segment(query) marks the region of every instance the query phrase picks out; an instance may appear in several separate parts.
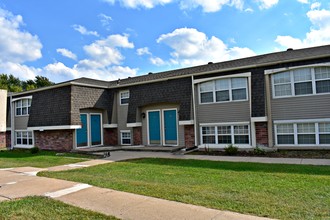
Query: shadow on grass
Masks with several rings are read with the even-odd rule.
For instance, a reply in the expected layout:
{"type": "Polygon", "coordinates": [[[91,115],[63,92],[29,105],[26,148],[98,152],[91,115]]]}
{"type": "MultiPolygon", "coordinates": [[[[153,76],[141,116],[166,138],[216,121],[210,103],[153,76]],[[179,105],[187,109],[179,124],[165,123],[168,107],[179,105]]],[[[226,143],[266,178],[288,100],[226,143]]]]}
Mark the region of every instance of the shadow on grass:
{"type": "Polygon", "coordinates": [[[250,172],[278,173],[303,174],[317,175],[321,175],[330,176],[330,166],[301,165],[281,164],[265,164],[261,163],[239,162],[233,162],[211,161],[204,160],[180,159],[174,159],[152,158],[147,158],[143,159],[136,159],[123,161],[121,162],[140,164],[160,165],[178,167],[203,168],[208,169],[227,170],[243,172],[245,171],[250,172]]]}

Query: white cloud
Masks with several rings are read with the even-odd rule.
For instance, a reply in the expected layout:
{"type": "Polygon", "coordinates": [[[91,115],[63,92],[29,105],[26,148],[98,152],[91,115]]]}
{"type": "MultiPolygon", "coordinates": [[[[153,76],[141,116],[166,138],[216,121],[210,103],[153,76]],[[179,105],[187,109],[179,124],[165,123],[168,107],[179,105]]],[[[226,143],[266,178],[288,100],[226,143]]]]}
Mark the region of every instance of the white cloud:
{"type": "Polygon", "coordinates": [[[103,14],[99,14],[98,16],[100,19],[100,21],[103,27],[105,27],[108,31],[110,28],[110,22],[113,21],[112,17],[109,16],[102,13],[103,14]]]}
{"type": "Polygon", "coordinates": [[[152,55],[151,52],[150,52],[148,47],[142,47],[144,48],[139,48],[136,50],[138,55],[140,56],[145,55],[152,55]]]}
{"type": "Polygon", "coordinates": [[[24,23],[21,15],[14,15],[10,12],[0,8],[0,61],[5,62],[10,62],[23,63],[27,61],[33,61],[38,59],[42,57],[41,51],[42,45],[37,36],[30,33],[21,29],[21,27],[24,23]]]}
{"type": "Polygon", "coordinates": [[[179,64],[182,66],[187,66],[205,64],[209,62],[217,62],[222,61],[255,55],[253,51],[247,48],[238,48],[240,47],[229,48],[225,45],[223,41],[218,38],[213,36],[209,39],[204,33],[192,28],[181,28],[177,29],[170,33],[161,35],[157,40],[158,43],[163,43],[167,45],[173,49],[170,55],[173,58],[169,61],[174,64],[179,64]]]}
{"type": "MultiPolygon", "coordinates": [[[[153,8],[158,5],[164,5],[172,2],[174,0],[116,0],[122,5],[125,7],[130,8],[140,8],[140,7],[149,9],[153,8]]],[[[108,3],[113,4],[117,1],[115,0],[103,0],[108,3]]]]}
{"type": "Polygon", "coordinates": [[[77,60],[77,58],[76,54],[75,54],[69,50],[64,48],[57,48],[59,49],[55,50],[63,56],[74,60],[77,60]]]}
{"type": "Polygon", "coordinates": [[[279,0],[257,0],[255,1],[259,4],[259,8],[262,9],[268,9],[276,5],[277,3],[278,5],[279,0]]]}
{"type": "Polygon", "coordinates": [[[17,77],[18,77],[23,80],[32,79],[36,78],[34,77],[43,73],[41,68],[37,68],[26,66],[26,65],[13,62],[1,62],[0,60],[0,73],[11,74],[12,74],[17,77]]]}
{"type": "Polygon", "coordinates": [[[315,2],[311,4],[311,8],[312,10],[317,9],[321,7],[321,3],[317,2],[315,2]]]}
{"type": "Polygon", "coordinates": [[[330,10],[321,9],[317,9],[313,7],[308,13],[307,11],[307,16],[313,25],[303,39],[296,38],[291,36],[277,36],[275,41],[283,47],[290,48],[301,48],[322,45],[330,43],[330,10]]]}
{"type": "Polygon", "coordinates": [[[242,0],[214,0],[210,1],[200,0],[181,0],[180,3],[180,8],[184,10],[189,9],[193,9],[199,7],[201,7],[202,8],[204,12],[216,12],[220,10],[225,5],[236,7],[236,8],[241,10],[243,9],[244,1],[242,0]]]}
{"type": "Polygon", "coordinates": [[[248,13],[253,13],[255,11],[251,8],[246,8],[244,11],[248,13]]]}
{"type": "Polygon", "coordinates": [[[83,35],[88,35],[99,36],[99,34],[95,31],[89,31],[83,26],[75,24],[75,25],[72,26],[74,30],[75,30],[82,34],[83,35]]]}
{"type": "Polygon", "coordinates": [[[166,62],[160,58],[158,57],[152,57],[149,59],[152,64],[157,66],[161,66],[166,64],[166,62]]]}
{"type": "Polygon", "coordinates": [[[309,0],[296,0],[299,2],[305,4],[309,4],[309,0]]]}

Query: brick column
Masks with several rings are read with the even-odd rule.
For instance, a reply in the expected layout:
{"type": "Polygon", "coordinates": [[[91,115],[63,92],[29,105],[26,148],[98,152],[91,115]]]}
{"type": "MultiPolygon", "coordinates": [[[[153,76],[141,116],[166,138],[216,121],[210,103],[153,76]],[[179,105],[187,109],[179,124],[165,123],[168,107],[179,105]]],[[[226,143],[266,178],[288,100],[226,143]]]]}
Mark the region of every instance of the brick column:
{"type": "Polygon", "coordinates": [[[6,132],[0,132],[0,148],[5,148],[6,146],[6,132]]]}
{"type": "Polygon", "coordinates": [[[134,127],[133,130],[133,145],[142,145],[142,127],[134,127]]]}
{"type": "Polygon", "coordinates": [[[256,143],[257,145],[268,146],[268,133],[267,122],[257,122],[255,123],[256,139],[256,143]]]}
{"type": "Polygon", "coordinates": [[[190,148],[195,146],[195,139],[194,141],[195,137],[194,130],[194,125],[186,125],[184,126],[184,130],[185,146],[186,148],[190,148]]]}
{"type": "Polygon", "coordinates": [[[118,144],[118,135],[117,128],[105,128],[104,131],[104,145],[107,146],[117,146],[118,144]]]}
{"type": "Polygon", "coordinates": [[[11,147],[11,131],[7,131],[6,134],[6,147],[9,148],[11,147]]]}
{"type": "Polygon", "coordinates": [[[73,148],[73,130],[51,130],[46,131],[34,131],[35,146],[39,148],[40,149],[46,150],[63,151],[71,151],[73,148]]]}

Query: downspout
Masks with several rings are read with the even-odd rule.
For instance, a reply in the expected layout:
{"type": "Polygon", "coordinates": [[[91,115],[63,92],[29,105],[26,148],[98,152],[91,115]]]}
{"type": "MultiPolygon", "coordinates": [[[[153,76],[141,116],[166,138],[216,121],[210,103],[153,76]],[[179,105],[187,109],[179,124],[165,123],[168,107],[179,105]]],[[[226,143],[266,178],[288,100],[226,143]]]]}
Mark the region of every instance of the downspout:
{"type": "Polygon", "coordinates": [[[197,141],[197,123],[196,112],[195,97],[194,79],[194,78],[193,74],[191,77],[192,83],[192,96],[193,100],[192,101],[193,105],[193,109],[194,125],[194,146],[198,146],[197,141]]]}
{"type": "Polygon", "coordinates": [[[15,123],[14,119],[15,115],[15,112],[13,108],[14,105],[12,99],[12,95],[10,95],[10,107],[11,115],[10,113],[11,117],[11,144],[10,149],[13,150],[15,141],[14,138],[15,140],[15,123]]]}

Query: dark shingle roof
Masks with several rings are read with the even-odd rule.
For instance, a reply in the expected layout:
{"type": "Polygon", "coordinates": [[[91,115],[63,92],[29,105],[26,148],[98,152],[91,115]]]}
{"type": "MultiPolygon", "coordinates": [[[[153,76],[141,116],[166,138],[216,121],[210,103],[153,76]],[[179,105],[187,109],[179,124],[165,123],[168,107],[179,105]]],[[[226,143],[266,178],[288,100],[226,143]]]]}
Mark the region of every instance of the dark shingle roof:
{"type": "Polygon", "coordinates": [[[119,81],[111,81],[109,86],[112,87],[120,85],[126,85],[145,82],[182,76],[214,71],[222,71],[236,69],[240,69],[250,67],[257,67],[280,63],[285,63],[294,61],[299,60],[305,60],[322,57],[330,57],[330,45],[325,45],[327,46],[322,46],[302,49],[285,51],[272,53],[261,55],[245,58],[222,62],[214,63],[198,66],[180,69],[173,70],[145,75],[123,79],[120,80],[119,84],[116,83],[119,81]]]}

